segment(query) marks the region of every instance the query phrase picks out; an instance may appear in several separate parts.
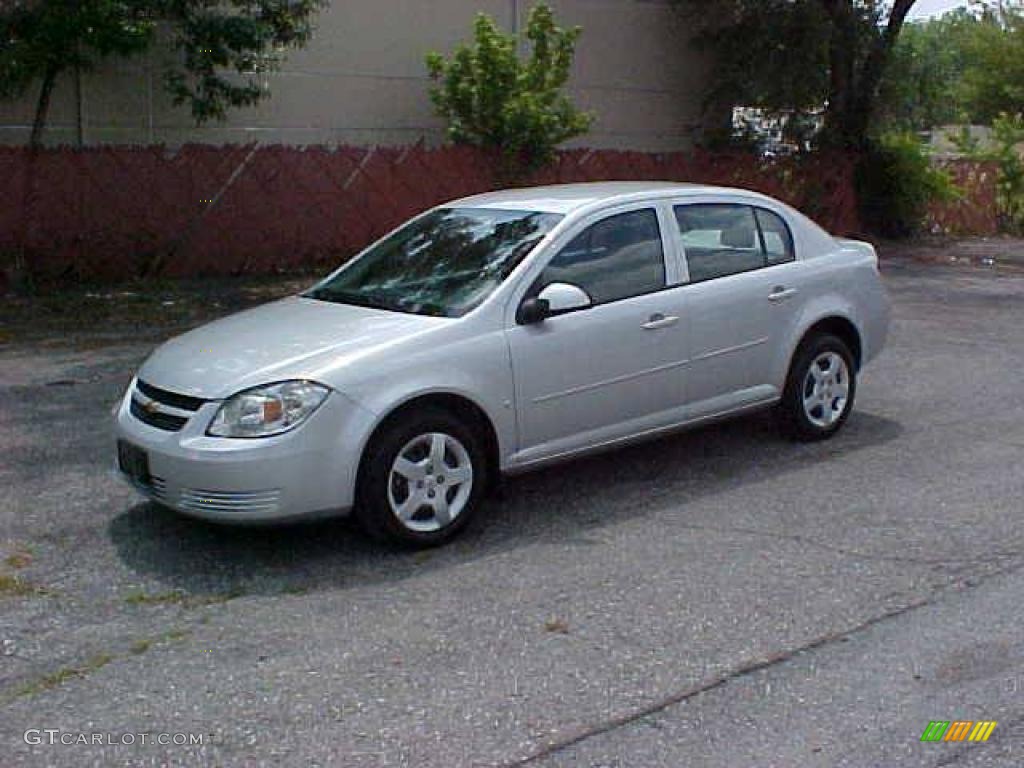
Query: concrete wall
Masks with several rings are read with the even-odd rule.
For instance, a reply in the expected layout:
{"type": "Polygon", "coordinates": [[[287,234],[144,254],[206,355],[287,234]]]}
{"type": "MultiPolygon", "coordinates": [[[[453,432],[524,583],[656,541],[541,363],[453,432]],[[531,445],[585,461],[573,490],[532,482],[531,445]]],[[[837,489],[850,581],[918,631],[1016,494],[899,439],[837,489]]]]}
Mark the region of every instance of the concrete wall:
{"type": "MultiPolygon", "coordinates": [[[[441,123],[433,116],[423,58],[430,49],[446,52],[468,35],[475,13],[488,12],[509,30],[524,23],[530,0],[335,0],[318,18],[318,29],[307,48],[291,53],[281,71],[264,78],[272,96],[256,108],[232,111],[227,121],[195,128],[186,107],[173,107],[162,87],[159,61],[168,54],[160,49],[134,60],[112,62],[82,78],[83,136],[87,144],[108,143],[260,142],[294,144],[406,144],[424,137],[431,145],[443,139],[441,123]]],[[[662,150],[687,148],[699,125],[707,66],[689,45],[687,26],[666,0],[551,0],[560,23],[584,27],[570,89],[579,106],[597,113],[593,131],[576,144],[597,147],[662,150]]],[[[51,107],[47,144],[75,142],[76,110],[71,77],[60,81],[51,107]]],[[[21,102],[0,104],[0,143],[17,144],[28,141],[36,88],[21,102]]]]}

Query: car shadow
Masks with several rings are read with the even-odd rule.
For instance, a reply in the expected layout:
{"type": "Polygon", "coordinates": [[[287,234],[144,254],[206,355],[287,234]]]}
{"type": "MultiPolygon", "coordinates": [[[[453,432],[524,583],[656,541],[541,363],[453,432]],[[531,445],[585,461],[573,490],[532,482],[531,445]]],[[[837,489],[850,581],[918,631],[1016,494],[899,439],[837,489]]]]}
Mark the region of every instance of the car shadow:
{"type": "Polygon", "coordinates": [[[443,548],[422,552],[395,550],[367,539],[349,520],[259,527],[224,526],[191,519],[149,503],[140,503],[111,520],[108,533],[121,560],[132,570],[197,598],[285,594],[387,582],[476,560],[542,541],[566,547],[593,545],[592,532],[623,520],[647,516],[665,507],[684,504],[870,448],[897,439],[904,430],[898,422],[870,413],[856,412],[839,436],[825,443],[799,444],[781,439],[768,416],[758,415],[627,447],[509,479],[498,496],[487,503],[478,520],[460,538],[443,548]]]}

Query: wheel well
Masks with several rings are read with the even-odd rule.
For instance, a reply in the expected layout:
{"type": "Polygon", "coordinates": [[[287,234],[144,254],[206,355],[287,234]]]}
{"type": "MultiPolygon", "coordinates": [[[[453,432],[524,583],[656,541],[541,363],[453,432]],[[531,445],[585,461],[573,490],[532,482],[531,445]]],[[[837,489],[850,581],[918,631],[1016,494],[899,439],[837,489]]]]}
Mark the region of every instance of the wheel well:
{"type": "Polygon", "coordinates": [[[801,340],[801,344],[809,338],[820,333],[828,333],[841,339],[849,348],[854,358],[855,369],[859,370],[862,362],[862,345],[859,331],[851,321],[843,317],[833,316],[818,321],[806,331],[801,340]]]}
{"type": "MultiPolygon", "coordinates": [[[[456,416],[476,430],[482,440],[486,457],[488,486],[492,488],[496,485],[499,475],[499,452],[497,434],[489,417],[477,404],[462,396],[448,393],[433,393],[414,398],[404,403],[393,410],[377,425],[366,444],[368,448],[382,431],[407,413],[426,407],[442,409],[456,416]]],[[[364,469],[363,464],[366,452],[366,446],[360,459],[358,477],[361,481],[364,469]]]]}

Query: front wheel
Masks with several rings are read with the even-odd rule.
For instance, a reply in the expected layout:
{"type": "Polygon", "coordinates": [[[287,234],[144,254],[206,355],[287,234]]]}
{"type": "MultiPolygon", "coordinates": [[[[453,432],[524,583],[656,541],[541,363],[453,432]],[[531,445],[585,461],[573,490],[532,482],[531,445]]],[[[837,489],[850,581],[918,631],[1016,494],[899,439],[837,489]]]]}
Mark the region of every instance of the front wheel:
{"type": "Polygon", "coordinates": [[[785,432],[795,439],[806,441],[821,440],[832,436],[842,427],[851,412],[856,391],[856,373],[853,357],[847,345],[838,337],[828,334],[822,334],[811,338],[802,343],[793,360],[779,408],[780,422],[785,432]]]}
{"type": "Polygon", "coordinates": [[[362,527],[375,538],[411,547],[431,547],[447,542],[467,525],[479,506],[486,483],[486,465],[481,441],[475,431],[447,412],[430,409],[397,420],[374,438],[367,450],[355,514],[362,527]]]}

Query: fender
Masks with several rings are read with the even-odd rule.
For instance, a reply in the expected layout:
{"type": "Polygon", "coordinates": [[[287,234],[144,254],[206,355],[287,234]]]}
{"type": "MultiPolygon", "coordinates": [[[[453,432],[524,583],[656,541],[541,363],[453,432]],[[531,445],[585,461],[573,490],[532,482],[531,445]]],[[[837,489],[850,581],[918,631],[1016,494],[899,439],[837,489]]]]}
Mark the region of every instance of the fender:
{"type": "Polygon", "coordinates": [[[823,320],[836,317],[849,321],[863,341],[864,332],[856,307],[851,301],[837,293],[830,292],[814,298],[806,303],[793,321],[790,328],[786,330],[784,347],[786,354],[779,356],[776,368],[772,373],[772,381],[776,383],[779,393],[783,391],[793,358],[800,343],[811,328],[823,320]]]}
{"type": "MultiPolygon", "coordinates": [[[[432,395],[446,395],[461,398],[476,406],[489,420],[496,436],[499,466],[504,467],[507,457],[514,452],[517,430],[514,402],[515,395],[508,350],[502,331],[470,338],[473,349],[464,353],[476,357],[477,365],[467,367],[448,364],[432,351],[409,355],[403,365],[388,365],[387,375],[360,380],[351,379],[342,391],[372,413],[373,417],[359,435],[352,436],[362,454],[372,434],[390,414],[417,398],[432,395]]],[[[459,357],[460,351],[458,343],[447,346],[445,354],[459,357]]]]}

